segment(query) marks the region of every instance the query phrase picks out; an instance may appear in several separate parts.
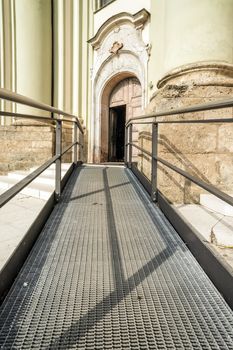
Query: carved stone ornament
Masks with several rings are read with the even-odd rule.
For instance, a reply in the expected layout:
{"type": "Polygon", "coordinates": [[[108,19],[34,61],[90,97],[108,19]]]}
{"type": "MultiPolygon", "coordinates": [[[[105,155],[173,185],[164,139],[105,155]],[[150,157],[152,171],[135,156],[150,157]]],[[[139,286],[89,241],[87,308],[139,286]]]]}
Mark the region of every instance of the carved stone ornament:
{"type": "Polygon", "coordinates": [[[122,49],[124,45],[122,44],[124,43],[120,43],[117,41],[115,41],[112,46],[110,50],[108,51],[113,54],[117,54],[120,49],[122,49]]]}
{"type": "Polygon", "coordinates": [[[151,56],[152,45],[149,43],[146,45],[146,49],[149,57],[151,56]]]}
{"type": "Polygon", "coordinates": [[[122,25],[126,23],[131,23],[134,27],[137,30],[142,29],[145,23],[146,23],[150,16],[149,12],[146,11],[148,10],[143,9],[136,13],[137,14],[132,15],[126,12],[119,13],[111,17],[105,22],[104,22],[98,30],[94,37],[88,40],[88,44],[89,42],[97,51],[106,36],[117,27],[118,29],[122,25]]]}

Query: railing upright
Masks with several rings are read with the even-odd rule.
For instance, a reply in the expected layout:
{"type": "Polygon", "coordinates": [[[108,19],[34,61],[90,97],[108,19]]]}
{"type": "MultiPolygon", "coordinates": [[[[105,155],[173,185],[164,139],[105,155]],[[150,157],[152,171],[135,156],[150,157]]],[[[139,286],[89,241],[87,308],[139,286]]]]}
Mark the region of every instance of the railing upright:
{"type": "Polygon", "coordinates": [[[129,156],[128,167],[131,168],[132,166],[132,136],[133,126],[131,123],[128,128],[129,130],[129,143],[128,147],[129,151],[128,158],[129,156]]]}
{"type": "Polygon", "coordinates": [[[79,130],[79,156],[81,161],[83,160],[84,156],[84,133],[81,132],[81,130],[79,130]]]}
{"type": "Polygon", "coordinates": [[[157,158],[156,160],[158,149],[158,125],[157,123],[153,123],[152,126],[152,154],[151,173],[151,197],[153,201],[156,201],[157,199],[157,158]]]}
{"type": "MultiPolygon", "coordinates": [[[[83,137],[77,142],[78,128],[83,136],[84,130],[77,116],[71,114],[46,104],[37,101],[22,95],[14,93],[5,89],[0,88],[0,99],[13,102],[18,103],[45,111],[50,112],[53,116],[40,116],[36,114],[25,114],[1,111],[0,115],[11,117],[19,118],[36,120],[48,123],[56,123],[55,154],[57,154],[48,160],[42,165],[23,179],[0,195],[0,208],[4,205],[27,186],[35,179],[53,164],[55,163],[55,201],[59,200],[61,193],[61,157],[68,152],[74,146],[74,152],[73,156],[74,160],[74,165],[78,163],[77,145],[79,144],[81,151],[82,149],[82,145],[83,137]],[[65,122],[74,124],[74,133],[73,138],[74,142],[64,150],[62,150],[62,123],[65,122]]],[[[82,161],[83,155],[80,160],[82,161]]]]}
{"type": "Polygon", "coordinates": [[[73,160],[76,167],[77,164],[77,135],[78,129],[77,122],[74,122],[73,137],[73,142],[75,143],[74,147],[73,160]]]}
{"type": "Polygon", "coordinates": [[[128,127],[125,127],[125,149],[124,162],[127,167],[128,165],[128,127]]]}
{"type": "Polygon", "coordinates": [[[59,157],[56,161],[55,176],[55,198],[58,202],[61,194],[61,161],[62,143],[62,121],[60,120],[56,120],[56,141],[55,139],[56,144],[55,148],[56,152],[56,156],[60,156],[59,157]]]}

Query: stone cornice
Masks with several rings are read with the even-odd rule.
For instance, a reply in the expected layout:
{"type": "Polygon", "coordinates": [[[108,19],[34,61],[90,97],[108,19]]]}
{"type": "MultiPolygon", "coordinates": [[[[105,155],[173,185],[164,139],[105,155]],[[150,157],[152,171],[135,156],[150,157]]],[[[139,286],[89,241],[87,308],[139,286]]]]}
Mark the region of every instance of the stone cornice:
{"type": "MultiPolygon", "coordinates": [[[[219,76],[218,79],[214,79],[214,75],[221,74],[230,79],[232,85],[233,73],[233,65],[225,62],[219,61],[202,61],[180,66],[172,70],[167,73],[158,81],[157,85],[158,89],[163,87],[170,81],[174,79],[183,78],[181,77],[189,75],[191,79],[191,77],[198,73],[200,78],[198,79],[201,86],[202,85],[210,85],[210,80],[213,79],[213,84],[216,85],[224,85],[228,85],[226,81],[225,84],[219,76]],[[202,75],[199,73],[208,73],[215,73],[209,79],[202,81],[202,75]]],[[[194,82],[198,83],[198,81],[194,82]]]]}
{"type": "Polygon", "coordinates": [[[142,29],[145,23],[148,19],[150,15],[148,11],[144,9],[143,9],[136,13],[137,14],[132,15],[126,12],[119,13],[115,15],[110,18],[105,22],[103,24],[98,30],[95,36],[89,40],[87,41],[96,49],[98,49],[102,40],[104,39],[109,32],[118,26],[119,26],[125,23],[130,23],[134,25],[136,29],[142,29]]]}

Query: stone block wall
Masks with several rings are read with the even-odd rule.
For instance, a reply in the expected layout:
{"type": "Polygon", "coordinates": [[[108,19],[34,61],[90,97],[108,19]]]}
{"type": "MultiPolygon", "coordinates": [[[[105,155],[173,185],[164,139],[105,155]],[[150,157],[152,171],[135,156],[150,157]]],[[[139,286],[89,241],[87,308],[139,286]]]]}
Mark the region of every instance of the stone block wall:
{"type": "Polygon", "coordinates": [[[55,136],[53,127],[46,125],[36,124],[38,125],[18,125],[0,126],[0,174],[5,174],[11,171],[18,170],[25,170],[31,167],[42,164],[52,156],[54,152],[53,145],[55,136]]]}
{"type": "MultiPolygon", "coordinates": [[[[0,175],[4,175],[11,171],[18,170],[27,170],[32,167],[41,165],[55,154],[55,126],[32,122],[16,121],[15,125],[0,126],[0,175]]],[[[64,124],[62,130],[62,148],[63,150],[73,142],[73,127],[69,124],[64,124]]],[[[62,157],[62,162],[72,162],[72,155],[73,149],[72,149],[62,157]]]]}
{"type": "MultiPolygon", "coordinates": [[[[84,148],[82,149],[78,144],[78,155],[77,153],[78,160],[81,160],[85,162],[87,160],[88,142],[88,136],[86,130],[84,126],[84,133],[83,137],[82,134],[80,137],[80,132],[78,128],[77,131],[77,138],[78,142],[83,143],[84,143],[84,148]]],[[[62,148],[63,150],[69,146],[73,143],[73,135],[74,131],[73,128],[73,124],[69,123],[65,123],[63,124],[62,133],[62,148]]],[[[73,158],[73,148],[71,148],[62,158],[62,162],[72,162],[73,158]]],[[[83,121],[80,117],[80,121],[83,126],[83,121]]]]}
{"type": "MultiPolygon", "coordinates": [[[[73,128],[71,124],[65,123],[63,124],[62,133],[62,150],[64,150],[73,143],[73,128]]],[[[62,162],[67,163],[72,162],[72,154],[73,150],[72,148],[63,156],[62,157],[62,162]]]]}
{"type": "MultiPolygon", "coordinates": [[[[220,189],[233,195],[233,123],[212,123],[210,124],[164,124],[159,126],[159,144],[158,153],[160,157],[208,183],[215,185],[220,189]]],[[[149,106],[147,112],[169,110],[217,100],[233,98],[233,66],[228,64],[200,62],[192,65],[180,67],[163,78],[158,84],[158,91],[153,97],[149,106]]],[[[199,203],[200,193],[206,193],[203,189],[159,163],[158,180],[159,188],[172,203],[199,203]]],[[[224,109],[170,116],[157,118],[159,120],[198,119],[233,118],[233,108],[224,109]]],[[[139,135],[139,143],[151,151],[151,127],[140,128],[139,135]]],[[[151,175],[150,158],[141,154],[138,161],[138,165],[149,179],[151,175]]]]}

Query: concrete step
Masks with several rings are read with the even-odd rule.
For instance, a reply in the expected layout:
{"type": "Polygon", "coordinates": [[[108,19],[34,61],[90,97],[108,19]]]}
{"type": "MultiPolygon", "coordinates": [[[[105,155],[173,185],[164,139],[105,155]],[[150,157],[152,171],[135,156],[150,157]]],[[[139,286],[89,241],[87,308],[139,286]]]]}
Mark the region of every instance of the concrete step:
{"type": "MultiPolygon", "coordinates": [[[[16,196],[4,206],[0,210],[0,272],[3,267],[18,245],[23,238],[33,222],[36,218],[46,203],[46,200],[32,197],[21,193],[16,196]]],[[[5,191],[0,189],[0,195],[5,191]]]]}
{"type": "MultiPolygon", "coordinates": [[[[37,183],[33,182],[23,189],[20,193],[36,198],[44,199],[45,200],[49,198],[51,194],[54,190],[54,185],[52,185],[41,183],[37,183]]],[[[0,176],[0,189],[4,189],[6,190],[10,188],[20,181],[16,180],[18,179],[7,177],[9,176],[0,176]]]]}
{"type": "MultiPolygon", "coordinates": [[[[18,245],[21,241],[32,224],[43,208],[54,189],[55,181],[55,166],[52,165],[36,179],[0,209],[0,272],[18,245]]],[[[31,172],[37,168],[35,167],[28,171],[15,171],[7,175],[9,176],[0,176],[0,195],[21,180],[31,172]]],[[[71,165],[65,162],[62,166],[62,177],[63,177],[71,165]]]]}
{"type": "MultiPolygon", "coordinates": [[[[38,183],[47,184],[53,185],[55,181],[55,172],[52,168],[51,170],[47,170],[44,172],[33,181],[34,183],[38,183]]],[[[25,177],[29,174],[29,172],[23,171],[16,171],[8,174],[8,177],[11,179],[15,179],[18,181],[22,180],[25,177]]],[[[66,171],[67,170],[63,170],[61,174],[62,178],[65,175],[66,171]]]]}
{"type": "MultiPolygon", "coordinates": [[[[27,195],[32,197],[41,199],[45,200],[49,198],[55,187],[55,164],[53,164],[47,169],[39,176],[25,188],[21,192],[21,194],[27,195]]],[[[10,188],[20,181],[29,174],[37,168],[35,167],[28,171],[15,171],[8,174],[8,176],[0,176],[0,190],[6,190],[10,188]]],[[[62,166],[61,177],[63,178],[67,171],[71,165],[70,163],[63,163],[62,166]]]]}
{"type": "Polygon", "coordinates": [[[178,210],[181,215],[202,235],[205,240],[217,246],[224,247],[233,247],[233,216],[228,216],[218,213],[200,205],[190,204],[188,205],[179,205],[175,206],[178,210]]]}
{"type": "MultiPolygon", "coordinates": [[[[215,196],[211,194],[200,194],[200,205],[202,205],[210,210],[214,211],[223,215],[232,216],[233,216],[233,206],[230,205],[226,203],[220,199],[215,196]]],[[[229,195],[233,197],[233,194],[229,194],[229,195]]]]}
{"type": "MultiPolygon", "coordinates": [[[[63,171],[66,171],[70,168],[71,164],[72,163],[62,163],[61,167],[63,171]]],[[[51,170],[53,170],[54,171],[56,166],[54,162],[46,171],[51,170]]],[[[31,172],[37,169],[39,167],[33,167],[30,169],[30,173],[31,172]]]]}

